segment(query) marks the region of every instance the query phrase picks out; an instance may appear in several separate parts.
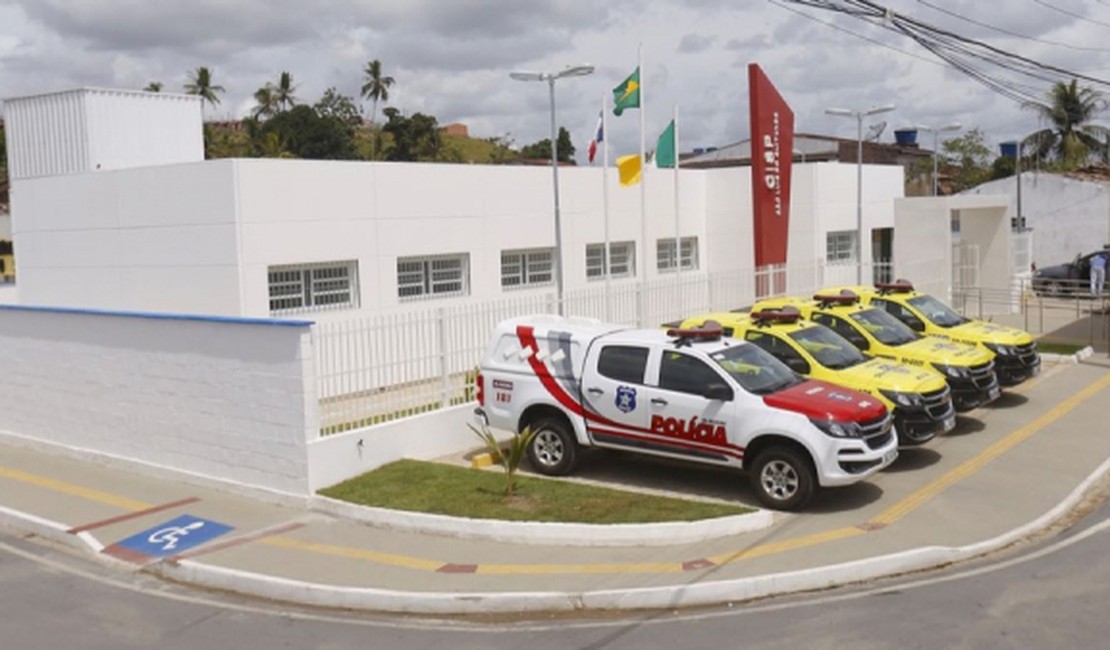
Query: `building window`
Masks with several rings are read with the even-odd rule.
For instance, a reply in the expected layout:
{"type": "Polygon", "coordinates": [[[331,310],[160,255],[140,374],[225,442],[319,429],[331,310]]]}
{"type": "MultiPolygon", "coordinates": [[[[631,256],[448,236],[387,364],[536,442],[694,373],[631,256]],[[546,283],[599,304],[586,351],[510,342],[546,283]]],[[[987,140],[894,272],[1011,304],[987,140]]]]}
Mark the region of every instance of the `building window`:
{"type": "Polygon", "coordinates": [[[827,255],[826,260],[830,263],[842,263],[855,262],[857,259],[857,233],[854,231],[836,231],[827,233],[827,255]]]}
{"type": "Polygon", "coordinates": [[[553,248],[540,248],[534,249],[501,251],[501,284],[503,288],[511,288],[550,285],[553,281],[553,248]]]}
{"type": "Polygon", "coordinates": [[[268,267],[268,276],[270,311],[272,315],[281,315],[333,309],[357,308],[359,304],[358,287],[358,262],[349,261],[277,266],[268,267]]]}
{"type": "Polygon", "coordinates": [[[469,255],[465,253],[419,257],[398,258],[397,269],[398,297],[403,300],[413,300],[427,298],[456,296],[469,294],[469,255]]]}
{"type": "MultiPolygon", "coordinates": [[[[661,272],[675,272],[675,238],[657,240],[657,270],[661,272]]],[[[681,253],[681,269],[686,270],[696,270],[698,266],[698,249],[696,237],[684,237],[680,239],[681,253]]]]}
{"type": "MultiPolygon", "coordinates": [[[[625,241],[621,242],[609,242],[609,277],[614,278],[631,277],[635,275],[635,246],[633,241],[625,241]]],[[[588,244],[586,248],[586,274],[588,280],[605,279],[605,244],[588,244]]]]}

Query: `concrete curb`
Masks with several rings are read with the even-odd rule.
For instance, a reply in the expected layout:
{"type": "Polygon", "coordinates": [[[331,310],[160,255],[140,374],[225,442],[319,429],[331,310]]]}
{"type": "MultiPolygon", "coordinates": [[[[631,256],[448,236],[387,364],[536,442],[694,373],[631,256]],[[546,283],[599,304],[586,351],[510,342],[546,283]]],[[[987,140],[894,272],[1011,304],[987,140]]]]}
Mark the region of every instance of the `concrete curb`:
{"type": "Polygon", "coordinates": [[[103,550],[104,546],[93,536],[89,533],[84,531],[76,534],[69,534],[69,526],[15,510],[0,506],[0,526],[21,530],[27,533],[65,545],[76,550],[98,554],[103,550]]]}
{"type": "Polygon", "coordinates": [[[425,614],[456,614],[629,609],[655,609],[711,605],[827,588],[941,566],[1000,549],[1052,524],[1080,502],[1088,490],[1110,470],[1109,458],[1056,506],[1034,521],[991,539],[960,547],[929,546],[888,555],[817,568],[731,580],[635,589],[582,592],[401,592],[369,588],[339,587],[278,578],[205,565],[193,561],[161,562],[148,568],[164,577],[204,587],[228,590],[270,599],[327,607],[425,614]]]}
{"type": "Polygon", "coordinates": [[[519,522],[485,519],[472,519],[429,514],[407,512],[357,505],[320,496],[312,498],[310,505],[313,510],[378,527],[401,531],[483,540],[525,544],[572,546],[661,546],[699,542],[769,528],[773,522],[773,514],[766,510],[740,515],[699,521],[602,525],[535,522],[519,522]]]}
{"type": "Polygon", "coordinates": [[[1064,355],[1052,353],[1040,353],[1043,362],[1047,362],[1077,364],[1094,354],[1092,346],[1088,346],[1070,355],[1064,355]]]}

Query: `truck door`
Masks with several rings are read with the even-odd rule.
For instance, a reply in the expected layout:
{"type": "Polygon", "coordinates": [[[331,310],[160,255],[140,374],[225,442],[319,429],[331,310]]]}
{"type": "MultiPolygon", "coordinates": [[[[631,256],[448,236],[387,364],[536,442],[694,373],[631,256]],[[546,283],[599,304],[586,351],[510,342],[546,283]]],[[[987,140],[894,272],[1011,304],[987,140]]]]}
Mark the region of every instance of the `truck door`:
{"type": "Polygon", "coordinates": [[[600,445],[633,446],[648,433],[648,411],[643,400],[643,392],[650,349],[645,346],[614,344],[602,344],[595,357],[596,363],[587,365],[584,370],[582,382],[582,397],[587,416],[587,430],[594,443],[600,445]]]}
{"type": "Polygon", "coordinates": [[[742,448],[730,443],[729,427],[735,425],[734,408],[735,393],[730,383],[720,372],[700,358],[678,350],[664,349],[660,360],[657,384],[646,386],[643,391],[649,413],[650,443],[652,451],[689,459],[719,463],[738,463],[742,456],[742,448]]]}

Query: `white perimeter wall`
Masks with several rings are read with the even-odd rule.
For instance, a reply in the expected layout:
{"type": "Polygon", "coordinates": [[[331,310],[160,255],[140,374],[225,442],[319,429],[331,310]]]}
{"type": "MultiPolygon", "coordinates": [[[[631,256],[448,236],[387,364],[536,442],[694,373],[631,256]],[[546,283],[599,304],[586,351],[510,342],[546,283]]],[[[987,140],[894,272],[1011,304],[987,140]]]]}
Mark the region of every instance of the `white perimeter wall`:
{"type": "MultiPolygon", "coordinates": [[[[1100,182],[1080,180],[1053,173],[1025,172],[1022,176],[1022,210],[1026,219],[1026,226],[1033,229],[1032,261],[1042,267],[1070,262],[1076,255],[1092,252],[1110,241],[1110,185],[1100,182]]],[[[1017,181],[1014,177],[984,183],[964,195],[1006,195],[1016,207],[1017,181]]]]}
{"type": "Polygon", "coordinates": [[[214,161],[21,180],[13,182],[12,200],[13,234],[18,257],[20,299],[23,304],[232,315],[241,315],[240,304],[234,162],[214,161]]]}
{"type": "Polygon", "coordinates": [[[20,436],[197,475],[299,495],[306,494],[308,484],[306,441],[317,436],[318,426],[309,323],[286,321],[245,321],[0,307],[0,431],[20,436]]]}

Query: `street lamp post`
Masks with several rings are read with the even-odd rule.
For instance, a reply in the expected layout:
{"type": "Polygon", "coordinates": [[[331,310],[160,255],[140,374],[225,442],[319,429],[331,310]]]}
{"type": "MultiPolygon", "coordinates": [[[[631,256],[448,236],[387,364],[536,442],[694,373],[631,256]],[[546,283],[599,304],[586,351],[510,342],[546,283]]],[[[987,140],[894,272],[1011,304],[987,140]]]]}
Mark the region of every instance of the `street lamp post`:
{"type": "Polygon", "coordinates": [[[564,70],[553,72],[510,72],[510,78],[520,81],[536,81],[547,82],[549,86],[550,118],[550,136],[554,199],[554,219],[555,241],[553,268],[556,284],[558,313],[562,315],[564,310],[563,301],[563,281],[561,247],[561,233],[556,121],[555,83],[559,78],[585,76],[594,72],[594,67],[590,65],[567,66],[564,70]]]}
{"type": "Polygon", "coordinates": [[[933,168],[932,172],[933,188],[933,197],[938,196],[938,145],[939,133],[946,132],[956,131],[962,128],[961,123],[952,123],[939,127],[922,126],[922,125],[915,126],[915,129],[932,132],[933,136],[933,168]]]}
{"type": "Polygon", "coordinates": [[[862,258],[863,242],[862,207],[862,145],[863,139],[862,122],[864,117],[894,110],[895,105],[882,105],[863,110],[854,110],[842,108],[829,108],[825,110],[825,114],[847,117],[854,117],[857,121],[857,257],[858,261],[857,272],[857,284],[863,284],[863,262],[862,258]]]}

